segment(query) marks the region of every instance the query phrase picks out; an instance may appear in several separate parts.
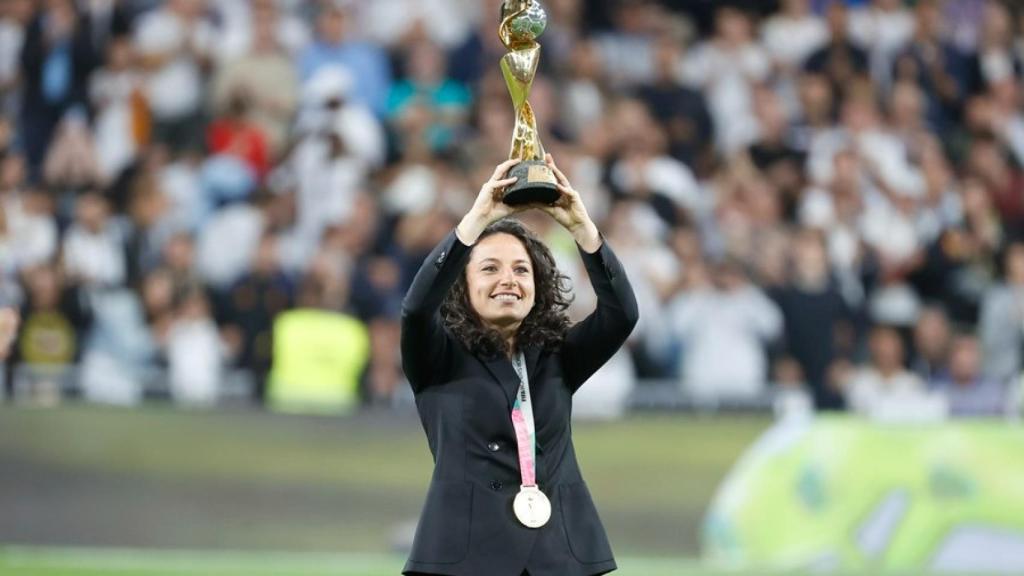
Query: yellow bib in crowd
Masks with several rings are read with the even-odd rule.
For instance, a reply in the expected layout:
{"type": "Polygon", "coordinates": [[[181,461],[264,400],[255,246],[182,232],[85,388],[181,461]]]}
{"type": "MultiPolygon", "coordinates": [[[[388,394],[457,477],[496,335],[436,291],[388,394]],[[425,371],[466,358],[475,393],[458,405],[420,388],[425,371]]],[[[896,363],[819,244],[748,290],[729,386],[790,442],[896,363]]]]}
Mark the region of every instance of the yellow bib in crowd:
{"type": "Polygon", "coordinates": [[[369,359],[370,351],[369,335],[366,326],[356,318],[328,310],[296,309],[278,315],[273,325],[273,358],[267,397],[270,407],[279,410],[297,412],[338,412],[353,409],[358,403],[359,379],[369,359]]]}

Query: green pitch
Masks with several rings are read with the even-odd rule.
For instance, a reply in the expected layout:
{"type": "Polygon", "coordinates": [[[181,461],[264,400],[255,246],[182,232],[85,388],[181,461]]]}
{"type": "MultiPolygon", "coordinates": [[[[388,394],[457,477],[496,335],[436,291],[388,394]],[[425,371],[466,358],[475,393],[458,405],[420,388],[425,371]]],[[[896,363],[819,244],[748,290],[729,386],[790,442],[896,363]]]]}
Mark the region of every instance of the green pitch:
{"type": "MultiPolygon", "coordinates": [[[[415,413],[364,414],[354,418],[290,417],[248,411],[186,412],[163,409],[118,410],[73,406],[42,410],[0,408],[0,544],[65,547],[368,553],[401,555],[422,506],[431,471],[430,454],[415,413]]],[[[702,418],[667,416],[629,419],[613,423],[578,423],[573,427],[578,456],[617,556],[697,558],[701,520],[715,489],[737,457],[769,423],[763,418],[702,418]]]]}
{"type": "MultiPolygon", "coordinates": [[[[0,573],[13,576],[176,576],[395,576],[400,573],[402,559],[396,556],[357,554],[273,554],[230,552],[144,552],[132,550],[37,549],[15,548],[0,553],[0,573]]],[[[623,558],[617,573],[626,576],[708,576],[727,573],[703,570],[696,564],[679,560],[623,558]]]]}
{"type": "MultiPolygon", "coordinates": [[[[0,408],[0,576],[397,576],[404,561],[399,535],[416,521],[432,467],[425,440],[414,413],[367,414],[352,418],[307,418],[246,411],[190,412],[162,409],[117,410],[74,406],[40,410],[0,408]]],[[[620,563],[616,576],[751,576],[794,572],[745,571],[711,568],[698,562],[700,522],[716,488],[737,457],[770,424],[766,418],[663,415],[632,418],[616,423],[576,423],[574,430],[578,455],[620,563]]]]}
{"type": "MultiPolygon", "coordinates": [[[[71,549],[49,548],[0,548],[0,574],[7,576],[325,576],[399,576],[403,559],[392,555],[293,553],[163,551],[71,549]]],[[[805,576],[791,571],[754,570],[746,571],[707,567],[694,560],[632,557],[620,557],[618,561],[620,569],[613,574],[622,576],[805,576]]],[[[831,572],[831,576],[868,576],[869,573],[831,572]]],[[[880,573],[872,571],[869,576],[910,576],[911,573],[880,573]]]]}

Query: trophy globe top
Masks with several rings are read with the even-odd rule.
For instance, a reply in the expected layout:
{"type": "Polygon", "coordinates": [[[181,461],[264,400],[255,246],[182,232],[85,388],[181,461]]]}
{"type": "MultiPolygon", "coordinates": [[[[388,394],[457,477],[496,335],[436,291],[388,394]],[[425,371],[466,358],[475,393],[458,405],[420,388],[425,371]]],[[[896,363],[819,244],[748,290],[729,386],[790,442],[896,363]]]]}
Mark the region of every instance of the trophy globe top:
{"type": "Polygon", "coordinates": [[[505,0],[502,6],[502,19],[504,23],[509,15],[522,11],[519,15],[512,18],[508,25],[507,31],[509,40],[514,44],[533,44],[546,28],[547,22],[547,15],[540,3],[535,0],[505,0]],[[523,10],[525,4],[525,12],[523,10]]]}

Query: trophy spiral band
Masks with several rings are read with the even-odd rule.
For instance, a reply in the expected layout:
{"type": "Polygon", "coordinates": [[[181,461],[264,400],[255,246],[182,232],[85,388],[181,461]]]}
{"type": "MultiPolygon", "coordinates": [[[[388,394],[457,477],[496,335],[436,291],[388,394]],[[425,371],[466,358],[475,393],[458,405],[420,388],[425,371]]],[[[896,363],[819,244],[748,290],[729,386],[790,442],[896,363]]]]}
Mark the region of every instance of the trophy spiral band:
{"type": "Polygon", "coordinates": [[[518,181],[506,190],[502,202],[511,205],[535,203],[552,204],[562,195],[556,185],[557,180],[545,161],[545,153],[540,140],[533,111],[527,100],[538,68],[541,46],[536,40],[546,26],[546,15],[537,0],[505,0],[502,6],[502,20],[499,29],[500,38],[509,51],[501,60],[501,68],[514,105],[515,113],[515,123],[510,158],[521,160],[509,172],[509,177],[517,177],[518,181]]]}

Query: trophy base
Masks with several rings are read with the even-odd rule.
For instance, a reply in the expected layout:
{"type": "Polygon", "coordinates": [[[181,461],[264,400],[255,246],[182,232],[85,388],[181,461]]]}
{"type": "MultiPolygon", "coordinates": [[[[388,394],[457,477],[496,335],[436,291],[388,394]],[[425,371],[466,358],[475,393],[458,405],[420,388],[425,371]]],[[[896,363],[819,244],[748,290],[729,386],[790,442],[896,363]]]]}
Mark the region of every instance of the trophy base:
{"type": "Polygon", "coordinates": [[[515,177],[519,180],[508,188],[502,198],[503,203],[512,206],[531,204],[553,204],[560,198],[561,194],[556,185],[557,181],[551,169],[543,160],[527,160],[515,165],[508,173],[508,177],[515,177]]]}

